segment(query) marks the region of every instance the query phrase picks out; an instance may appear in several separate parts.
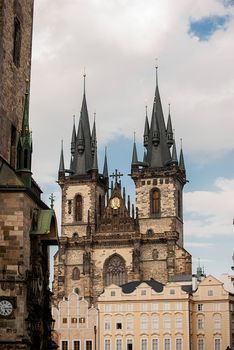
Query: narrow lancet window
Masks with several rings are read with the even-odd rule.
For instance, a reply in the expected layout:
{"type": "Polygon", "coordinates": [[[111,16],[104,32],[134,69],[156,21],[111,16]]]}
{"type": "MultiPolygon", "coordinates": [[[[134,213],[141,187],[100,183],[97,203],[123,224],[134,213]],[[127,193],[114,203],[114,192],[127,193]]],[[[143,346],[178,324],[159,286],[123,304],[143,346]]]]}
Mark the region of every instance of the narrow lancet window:
{"type": "Polygon", "coordinates": [[[82,221],[82,197],[81,195],[77,195],[75,198],[75,221],[82,221]]]}
{"type": "Polygon", "coordinates": [[[78,267],[75,267],[72,272],[72,279],[75,280],[79,280],[80,278],[80,271],[78,267]]]}
{"type": "Polygon", "coordinates": [[[19,67],[20,65],[20,60],[21,42],[21,27],[19,19],[16,17],[14,21],[14,25],[13,42],[13,61],[16,67],[19,67]]]}
{"type": "Polygon", "coordinates": [[[160,193],[159,189],[153,189],[151,192],[151,214],[158,214],[160,211],[160,193]]]}

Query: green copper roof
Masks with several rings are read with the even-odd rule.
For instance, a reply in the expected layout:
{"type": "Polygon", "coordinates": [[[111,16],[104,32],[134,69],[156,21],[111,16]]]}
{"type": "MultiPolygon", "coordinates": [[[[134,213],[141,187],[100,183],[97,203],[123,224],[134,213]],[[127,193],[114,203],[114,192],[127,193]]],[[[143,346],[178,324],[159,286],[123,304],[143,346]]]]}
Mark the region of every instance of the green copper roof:
{"type": "Polygon", "coordinates": [[[49,234],[51,231],[52,221],[54,217],[54,211],[51,209],[47,209],[49,210],[40,210],[39,213],[37,228],[37,229],[38,230],[31,233],[38,234],[49,234]]]}

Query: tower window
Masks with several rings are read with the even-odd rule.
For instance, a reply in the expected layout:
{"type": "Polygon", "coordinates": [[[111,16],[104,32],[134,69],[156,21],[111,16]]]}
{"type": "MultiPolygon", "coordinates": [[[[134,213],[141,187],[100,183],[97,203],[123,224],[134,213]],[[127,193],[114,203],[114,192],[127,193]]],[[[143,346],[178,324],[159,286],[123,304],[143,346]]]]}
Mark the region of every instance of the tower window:
{"type": "Polygon", "coordinates": [[[154,214],[159,214],[160,210],[160,193],[159,189],[153,189],[151,192],[151,214],[156,215],[154,214]]]}
{"type": "Polygon", "coordinates": [[[81,195],[77,195],[75,199],[75,221],[82,221],[82,197],[81,195]]]}
{"type": "Polygon", "coordinates": [[[78,267],[75,267],[72,272],[72,279],[75,280],[79,280],[80,278],[80,271],[78,267]]]}
{"type": "Polygon", "coordinates": [[[14,21],[14,25],[13,42],[13,61],[16,67],[19,67],[20,65],[20,60],[21,42],[21,27],[19,19],[16,17],[15,17],[14,21]]]}

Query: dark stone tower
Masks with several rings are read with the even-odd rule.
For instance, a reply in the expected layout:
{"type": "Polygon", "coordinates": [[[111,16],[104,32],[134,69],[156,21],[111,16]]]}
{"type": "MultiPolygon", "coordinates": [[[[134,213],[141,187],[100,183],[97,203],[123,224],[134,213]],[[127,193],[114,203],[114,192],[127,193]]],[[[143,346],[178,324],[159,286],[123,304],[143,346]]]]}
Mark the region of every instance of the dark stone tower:
{"type": "Polygon", "coordinates": [[[29,85],[26,81],[30,77],[33,10],[33,0],[0,0],[0,156],[0,350],[46,350],[51,349],[51,323],[49,277],[49,245],[57,244],[57,227],[55,213],[41,199],[41,190],[32,177],[31,169],[32,143],[31,133],[29,127],[29,85]]]}
{"type": "Polygon", "coordinates": [[[0,0],[0,122],[0,155],[9,163],[14,167],[16,166],[16,152],[18,135],[22,125],[25,88],[26,88],[26,79],[30,79],[31,63],[32,30],[33,18],[33,10],[34,0],[0,0]]]}

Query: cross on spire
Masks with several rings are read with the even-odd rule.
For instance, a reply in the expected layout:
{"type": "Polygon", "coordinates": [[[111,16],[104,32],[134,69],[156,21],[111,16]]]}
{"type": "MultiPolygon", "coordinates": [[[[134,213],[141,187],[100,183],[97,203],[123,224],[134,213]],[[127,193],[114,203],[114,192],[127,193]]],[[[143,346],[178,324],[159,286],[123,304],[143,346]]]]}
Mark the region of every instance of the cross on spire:
{"type": "Polygon", "coordinates": [[[119,178],[124,175],[122,174],[121,173],[116,170],[118,169],[115,169],[115,172],[111,173],[113,174],[109,176],[114,179],[115,177],[115,185],[118,181],[118,177],[119,178]]]}

